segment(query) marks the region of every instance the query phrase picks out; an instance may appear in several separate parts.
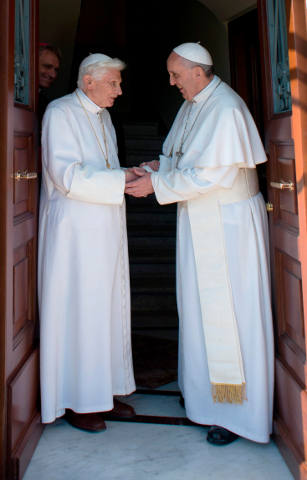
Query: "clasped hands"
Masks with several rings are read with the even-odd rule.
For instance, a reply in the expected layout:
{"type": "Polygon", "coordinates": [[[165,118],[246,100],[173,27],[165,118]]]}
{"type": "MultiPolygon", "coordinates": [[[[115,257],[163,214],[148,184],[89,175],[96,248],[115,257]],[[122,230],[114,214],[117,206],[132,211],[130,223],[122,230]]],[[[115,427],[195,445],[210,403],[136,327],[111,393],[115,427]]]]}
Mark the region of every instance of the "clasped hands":
{"type": "Polygon", "coordinates": [[[139,167],[134,167],[130,168],[125,171],[126,179],[125,193],[135,197],[146,197],[150,194],[154,192],[151,179],[151,173],[146,171],[143,167],[147,165],[149,167],[154,171],[158,171],[159,167],[159,160],[154,160],[150,162],[145,162],[141,163],[139,167]]]}

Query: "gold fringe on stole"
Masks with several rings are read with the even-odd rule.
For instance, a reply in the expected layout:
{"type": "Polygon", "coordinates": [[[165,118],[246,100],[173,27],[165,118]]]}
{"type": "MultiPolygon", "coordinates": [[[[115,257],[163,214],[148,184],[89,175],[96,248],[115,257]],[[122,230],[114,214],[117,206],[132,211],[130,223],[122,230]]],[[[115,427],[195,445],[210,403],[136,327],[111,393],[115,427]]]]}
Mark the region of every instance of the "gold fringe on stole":
{"type": "Polygon", "coordinates": [[[212,394],[214,402],[218,402],[222,403],[224,402],[231,403],[242,404],[245,399],[246,401],[246,394],[245,383],[239,384],[240,385],[232,384],[212,383],[212,394]]]}

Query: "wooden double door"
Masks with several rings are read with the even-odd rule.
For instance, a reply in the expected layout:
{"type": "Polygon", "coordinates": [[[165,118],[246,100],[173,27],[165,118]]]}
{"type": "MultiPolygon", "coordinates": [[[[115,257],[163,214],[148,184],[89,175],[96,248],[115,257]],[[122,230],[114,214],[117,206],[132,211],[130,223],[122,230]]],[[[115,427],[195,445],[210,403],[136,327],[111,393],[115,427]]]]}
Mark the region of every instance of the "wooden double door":
{"type": "MultiPolygon", "coordinates": [[[[0,7],[0,105],[0,159],[1,165],[0,186],[0,210],[1,218],[0,241],[0,446],[0,479],[21,479],[41,433],[39,397],[39,363],[38,324],[36,298],[37,217],[38,187],[36,178],[38,151],[36,110],[37,86],[37,0],[2,0],[0,7]],[[27,29],[21,27],[21,17],[27,19],[27,29]]],[[[276,383],[274,431],[277,442],[296,478],[307,479],[307,454],[306,355],[306,343],[305,328],[307,313],[307,224],[306,179],[307,157],[306,133],[307,129],[306,6],[303,0],[271,1],[276,11],[278,4],[285,3],[291,86],[291,108],[279,113],[274,112],[274,101],[269,12],[266,0],[258,0],[259,45],[258,50],[262,79],[258,78],[256,70],[250,78],[261,83],[262,97],[262,108],[257,110],[262,126],[266,150],[269,158],[266,179],[269,210],[272,276],[276,347],[276,383]]]]}

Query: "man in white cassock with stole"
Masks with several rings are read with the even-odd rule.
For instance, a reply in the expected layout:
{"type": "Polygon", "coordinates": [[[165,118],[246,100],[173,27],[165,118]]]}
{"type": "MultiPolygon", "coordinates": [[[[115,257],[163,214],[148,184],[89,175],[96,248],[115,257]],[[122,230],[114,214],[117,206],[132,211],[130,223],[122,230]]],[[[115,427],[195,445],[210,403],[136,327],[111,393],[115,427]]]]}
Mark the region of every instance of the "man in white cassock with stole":
{"type": "Polygon", "coordinates": [[[171,85],[176,85],[185,99],[165,141],[160,159],[145,163],[134,171],[141,177],[127,184],[126,192],[137,197],[144,196],[154,192],[160,204],[178,203],[177,242],[177,301],[179,317],[179,368],[178,379],[188,418],[197,423],[210,426],[206,440],[216,445],[226,445],[240,436],[258,442],[268,442],[272,426],[273,382],[273,342],[270,291],[267,215],[263,199],[258,187],[256,165],[267,161],[266,156],[254,122],[243,100],[226,84],[213,74],[212,58],[206,49],[195,43],[186,43],[175,48],[168,57],[167,64],[171,85]]]}
{"type": "Polygon", "coordinates": [[[121,94],[121,70],[126,66],[121,61],[102,54],[92,54],[83,60],[79,69],[78,88],[72,93],[54,101],[49,105],[43,118],[42,137],[42,180],[39,234],[38,286],[41,333],[41,385],[42,423],[48,423],[66,414],[66,418],[73,426],[90,431],[100,431],[105,429],[104,412],[109,411],[114,417],[130,417],[135,415],[133,408],[117,400],[114,395],[127,395],[135,390],[131,348],[130,315],[130,295],[124,193],[125,181],[136,177],[133,173],[120,168],[117,152],[116,136],[107,108],[112,106],[117,96],[121,94]]]}

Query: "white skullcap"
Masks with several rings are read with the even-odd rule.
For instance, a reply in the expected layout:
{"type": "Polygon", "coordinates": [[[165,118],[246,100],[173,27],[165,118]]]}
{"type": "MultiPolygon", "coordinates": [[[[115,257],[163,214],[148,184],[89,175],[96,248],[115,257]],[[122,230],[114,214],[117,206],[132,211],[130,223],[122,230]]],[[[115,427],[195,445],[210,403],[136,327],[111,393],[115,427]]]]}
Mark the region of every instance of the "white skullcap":
{"type": "Polygon", "coordinates": [[[180,56],[188,60],[198,63],[208,65],[213,65],[212,57],[208,51],[202,46],[198,43],[194,43],[190,42],[191,43],[184,43],[173,49],[174,52],[180,56]]]}
{"type": "Polygon", "coordinates": [[[94,64],[98,62],[105,63],[112,61],[112,58],[106,55],[99,53],[94,53],[96,54],[91,54],[84,59],[83,60],[80,65],[80,68],[86,67],[90,65],[94,64]]]}

